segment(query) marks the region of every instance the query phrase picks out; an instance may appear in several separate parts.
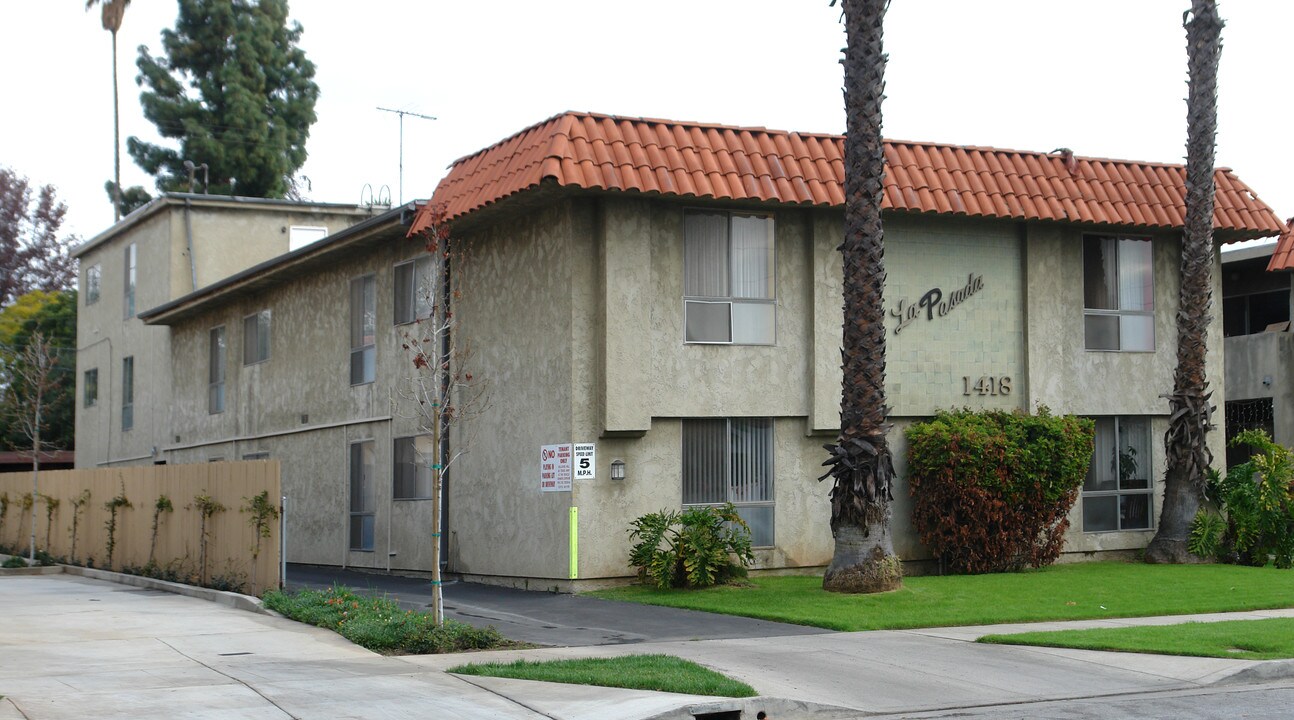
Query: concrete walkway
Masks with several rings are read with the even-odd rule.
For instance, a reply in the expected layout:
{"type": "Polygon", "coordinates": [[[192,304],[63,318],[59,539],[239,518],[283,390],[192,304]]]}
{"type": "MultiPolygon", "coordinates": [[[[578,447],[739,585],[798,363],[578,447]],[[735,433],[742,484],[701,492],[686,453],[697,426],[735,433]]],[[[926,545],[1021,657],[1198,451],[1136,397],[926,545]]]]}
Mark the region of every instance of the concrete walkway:
{"type": "MultiPolygon", "coordinates": [[[[703,708],[765,710],[770,717],[845,717],[1201,687],[1212,684],[1291,677],[1292,663],[1153,656],[984,645],[969,642],[989,628],[964,628],[641,643],[439,656],[383,657],[357,647],[331,632],[198,599],[72,575],[0,577],[0,696],[0,719],[181,717],[302,718],[518,718],[564,720],[692,717],[703,708]],[[517,658],[594,657],[649,652],[669,653],[697,661],[751,683],[764,697],[739,702],[657,693],[448,675],[442,670],[462,662],[517,658]]],[[[1294,610],[1190,618],[1185,617],[993,627],[992,631],[1294,616],[1294,610]]]]}

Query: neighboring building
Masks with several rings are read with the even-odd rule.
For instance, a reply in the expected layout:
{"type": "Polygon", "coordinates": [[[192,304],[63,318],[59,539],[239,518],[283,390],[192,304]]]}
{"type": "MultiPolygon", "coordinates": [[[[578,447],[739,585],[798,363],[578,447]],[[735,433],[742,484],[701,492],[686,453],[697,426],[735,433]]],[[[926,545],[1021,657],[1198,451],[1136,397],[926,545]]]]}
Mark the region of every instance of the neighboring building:
{"type": "MultiPolygon", "coordinates": [[[[17,472],[30,472],[34,469],[33,454],[29,451],[0,451],[0,473],[17,472]]],[[[74,467],[75,452],[67,450],[56,450],[52,451],[41,451],[40,456],[40,470],[51,470],[70,469],[74,467]]]]}
{"type": "MultiPolygon", "coordinates": [[[[492,391],[493,407],[450,442],[468,453],[453,467],[447,493],[447,566],[474,579],[565,590],[627,576],[628,523],[646,511],[733,501],[753,528],[759,569],[822,567],[832,554],[821,447],[838,433],[842,283],[838,245],[843,234],[842,137],[565,112],[456,162],[416,220],[409,205],[142,313],[148,323],[170,327],[174,384],[160,459],[187,463],[265,453],[282,461],[291,562],[428,571],[431,539],[424,482],[408,461],[418,430],[396,391],[409,366],[399,342],[408,276],[422,247],[401,237],[424,229],[429,208],[443,208],[468,256],[454,268],[462,285],[453,307],[492,391]],[[540,489],[540,447],[573,441],[596,443],[595,475],[557,493],[540,489]],[[625,479],[611,480],[611,463],[623,461],[625,479]],[[264,335],[257,319],[268,310],[274,323],[264,335]],[[213,404],[217,374],[223,405],[213,404]]],[[[1073,514],[1065,551],[1075,555],[1143,548],[1157,521],[1168,405],[1161,396],[1171,388],[1184,182],[1181,166],[932,144],[889,142],[885,194],[889,392],[898,475],[905,473],[903,429],[945,407],[1035,408],[1096,417],[1098,457],[1073,514]]],[[[1217,171],[1217,243],[1276,235],[1280,222],[1233,173],[1217,171]]],[[[908,561],[928,558],[911,527],[907,483],[895,487],[896,550],[908,561]]],[[[1210,332],[1210,383],[1223,387],[1220,324],[1210,332]]]]}
{"type": "Polygon", "coordinates": [[[159,197],[72,251],[79,263],[76,439],[77,468],[167,461],[159,449],[170,442],[172,368],[169,329],[145,326],[138,318],[139,313],[286,252],[295,245],[308,243],[340,230],[372,214],[371,210],[357,206],[168,192],[159,197]]]}
{"type": "Polygon", "coordinates": [[[1228,445],[1223,465],[1230,468],[1248,458],[1246,447],[1230,447],[1229,440],[1245,429],[1263,429],[1283,446],[1294,447],[1294,336],[1291,332],[1291,272],[1294,268],[1294,219],[1290,219],[1277,243],[1226,251],[1222,256],[1222,295],[1226,372],[1224,416],[1228,445]]]}

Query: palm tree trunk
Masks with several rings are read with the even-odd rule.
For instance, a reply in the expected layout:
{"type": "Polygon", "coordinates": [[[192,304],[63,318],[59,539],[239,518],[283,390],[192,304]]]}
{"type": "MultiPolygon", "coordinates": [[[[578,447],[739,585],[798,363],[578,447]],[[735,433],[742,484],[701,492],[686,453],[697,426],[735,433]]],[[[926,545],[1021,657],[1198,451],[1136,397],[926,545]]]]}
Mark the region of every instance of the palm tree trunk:
{"type": "Polygon", "coordinates": [[[120,169],[119,106],[118,75],[117,33],[114,28],[111,33],[112,42],[113,97],[114,119],[114,186],[113,190],[114,222],[120,220],[122,203],[120,169]]]}
{"type": "Polygon", "coordinates": [[[1196,559],[1186,549],[1190,526],[1198,508],[1207,472],[1214,458],[1206,443],[1212,409],[1205,372],[1206,334],[1209,326],[1214,253],[1212,223],[1214,204],[1214,157],[1217,116],[1217,77],[1223,24],[1213,0],[1192,0],[1187,29],[1189,77],[1186,179],[1186,214],[1180,271],[1180,289],[1177,322],[1177,362],[1170,404],[1170,422],[1165,438],[1166,461],[1165,494],[1158,531],[1145,551],[1147,562],[1182,563],[1196,559]]]}
{"type": "Polygon", "coordinates": [[[845,236],[842,245],[844,305],[842,368],[841,432],[837,443],[826,446],[833,485],[831,496],[831,525],[836,547],[824,579],[824,590],[843,592],[878,592],[901,587],[901,565],[894,553],[889,525],[893,464],[887,440],[888,425],[885,398],[885,356],[883,235],[880,210],[884,172],[881,114],[884,84],[883,21],[887,0],[843,0],[847,42],[844,66],[847,127],[845,146],[845,236]]]}

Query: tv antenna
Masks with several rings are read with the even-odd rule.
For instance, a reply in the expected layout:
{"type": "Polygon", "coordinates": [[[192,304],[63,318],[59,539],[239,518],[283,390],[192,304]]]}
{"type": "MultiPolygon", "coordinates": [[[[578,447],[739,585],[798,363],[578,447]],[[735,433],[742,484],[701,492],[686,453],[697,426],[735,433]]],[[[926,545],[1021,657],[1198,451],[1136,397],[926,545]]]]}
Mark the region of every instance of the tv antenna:
{"type": "Polygon", "coordinates": [[[436,117],[403,110],[390,109],[378,106],[378,110],[397,114],[400,118],[399,125],[399,204],[403,205],[403,120],[406,115],[427,120],[437,120],[436,117]]]}

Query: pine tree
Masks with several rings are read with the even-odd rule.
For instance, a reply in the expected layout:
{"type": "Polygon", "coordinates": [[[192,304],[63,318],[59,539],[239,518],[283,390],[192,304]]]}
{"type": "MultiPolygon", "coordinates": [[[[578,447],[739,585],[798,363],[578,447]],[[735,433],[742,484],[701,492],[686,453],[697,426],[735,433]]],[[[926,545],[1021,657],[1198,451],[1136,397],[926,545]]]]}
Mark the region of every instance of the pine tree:
{"type": "Polygon", "coordinates": [[[162,191],[188,190],[190,174],[185,161],[208,166],[211,192],[260,197],[283,197],[288,189],[288,178],[305,163],[309,129],[316,119],[314,108],[320,90],[313,80],[316,69],[297,45],[303,31],[299,23],[288,23],[287,0],[180,0],[175,29],[162,32],[163,56],[153,58],[145,45],[139,48],[137,83],[146,88],[140,95],[144,113],[163,137],[179,140],[179,149],[150,144],[132,136],[127,142],[128,152],[138,165],[156,178],[157,186],[162,191]]]}

